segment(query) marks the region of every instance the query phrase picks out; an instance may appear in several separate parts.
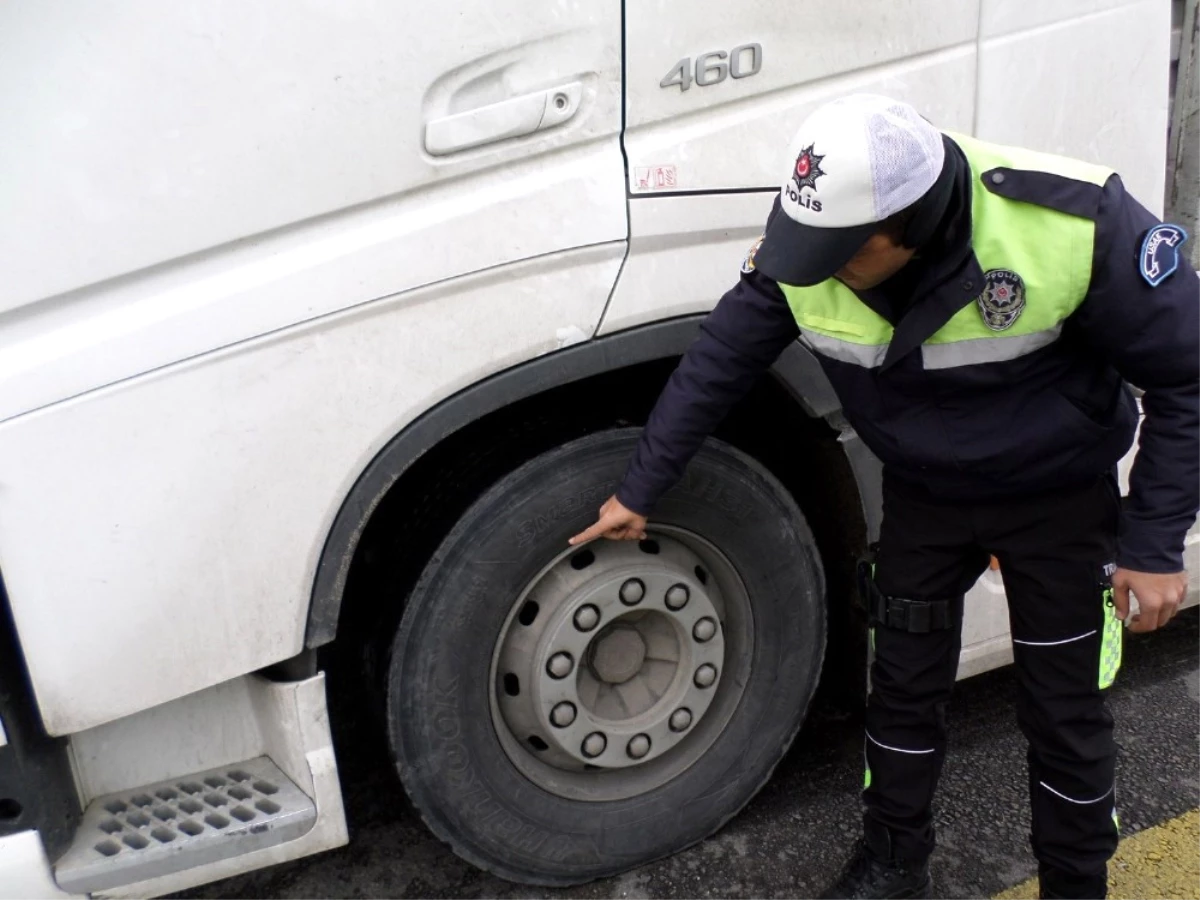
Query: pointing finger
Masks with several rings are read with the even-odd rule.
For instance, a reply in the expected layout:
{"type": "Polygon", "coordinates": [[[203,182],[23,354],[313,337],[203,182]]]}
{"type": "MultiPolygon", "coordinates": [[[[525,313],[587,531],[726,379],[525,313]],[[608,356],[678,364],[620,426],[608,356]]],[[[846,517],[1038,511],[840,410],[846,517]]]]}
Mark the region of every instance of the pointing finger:
{"type": "Polygon", "coordinates": [[[608,525],[602,521],[598,521],[584,531],[569,539],[569,545],[574,546],[599,537],[608,531],[608,525]]]}

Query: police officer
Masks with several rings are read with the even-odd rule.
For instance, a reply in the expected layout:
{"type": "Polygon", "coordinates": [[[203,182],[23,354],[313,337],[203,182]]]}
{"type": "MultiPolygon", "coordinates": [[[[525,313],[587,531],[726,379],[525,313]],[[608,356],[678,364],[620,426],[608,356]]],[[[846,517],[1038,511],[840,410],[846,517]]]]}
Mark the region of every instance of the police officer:
{"type": "Polygon", "coordinates": [[[1019,688],[1017,718],[1027,739],[1032,831],[1043,897],[1105,897],[1107,862],[1118,841],[1112,721],[1103,699],[1120,663],[1122,627],[1146,632],[1166,624],[1186,595],[1182,542],[1200,504],[1200,331],[1197,275],[1180,253],[1183,229],[1159,222],[1103,167],[940,132],[904,103],[860,94],[819,107],[802,125],[791,148],[789,172],[760,239],[743,264],[740,282],[720,300],[662,392],[617,493],[604,504],[596,524],[572,540],[640,538],[657,499],[674,484],[704,438],[792,340],[814,352],[840,399],[847,420],[884,464],[884,515],[876,558],[863,579],[874,645],[865,739],[864,840],[827,897],[922,897],[930,891],[928,860],[934,846],[931,804],[945,749],[944,711],[955,678],[964,595],[995,555],[1006,587],[1019,688]],[[1131,446],[1138,423],[1138,406],[1126,381],[1144,390],[1140,446],[1123,509],[1114,467],[1131,446]]]}

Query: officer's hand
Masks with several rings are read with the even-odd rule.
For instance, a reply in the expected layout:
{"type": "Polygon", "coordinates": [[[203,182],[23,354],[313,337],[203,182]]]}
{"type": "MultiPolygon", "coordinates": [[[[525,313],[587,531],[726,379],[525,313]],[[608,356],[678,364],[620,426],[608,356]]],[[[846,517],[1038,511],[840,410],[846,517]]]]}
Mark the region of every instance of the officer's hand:
{"type": "Polygon", "coordinates": [[[1145,573],[1118,568],[1112,579],[1115,609],[1119,618],[1123,620],[1128,616],[1130,605],[1130,590],[1136,597],[1140,609],[1129,622],[1130,630],[1136,632],[1149,632],[1163,626],[1174,616],[1187,593],[1188,579],[1186,572],[1167,574],[1145,573]]]}
{"type": "Polygon", "coordinates": [[[600,507],[598,522],[569,540],[569,545],[576,545],[598,537],[603,537],[614,540],[640,540],[646,537],[646,517],[632,511],[621,504],[614,494],[600,507]]]}

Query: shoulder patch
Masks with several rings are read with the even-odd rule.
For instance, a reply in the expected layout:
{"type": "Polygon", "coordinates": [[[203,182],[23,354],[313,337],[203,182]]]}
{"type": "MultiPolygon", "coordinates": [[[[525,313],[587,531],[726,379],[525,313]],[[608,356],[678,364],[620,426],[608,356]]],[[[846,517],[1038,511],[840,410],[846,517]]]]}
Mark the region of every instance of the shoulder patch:
{"type": "Polygon", "coordinates": [[[749,274],[755,271],[755,256],[764,239],[765,235],[759,237],[750,248],[743,261],[741,267],[742,274],[749,274]]]}
{"type": "Polygon", "coordinates": [[[1097,218],[1103,188],[1095,184],[1061,175],[1046,172],[999,167],[981,173],[980,179],[989,192],[1010,199],[1034,204],[1072,215],[1093,220],[1097,218]]]}
{"type": "Polygon", "coordinates": [[[1143,239],[1139,256],[1139,270],[1142,276],[1151,287],[1156,287],[1178,269],[1180,247],[1188,238],[1187,232],[1179,226],[1172,224],[1160,224],[1149,229],[1143,239]]]}

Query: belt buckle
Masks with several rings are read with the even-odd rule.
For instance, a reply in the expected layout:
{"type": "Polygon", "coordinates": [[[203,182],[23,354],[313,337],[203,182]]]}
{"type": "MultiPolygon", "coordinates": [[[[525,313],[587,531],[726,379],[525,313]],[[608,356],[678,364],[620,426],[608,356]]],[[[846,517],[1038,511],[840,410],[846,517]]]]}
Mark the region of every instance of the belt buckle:
{"type": "Polygon", "coordinates": [[[932,602],[921,600],[906,600],[908,614],[907,631],[914,633],[927,633],[931,630],[932,622],[932,602]]]}

